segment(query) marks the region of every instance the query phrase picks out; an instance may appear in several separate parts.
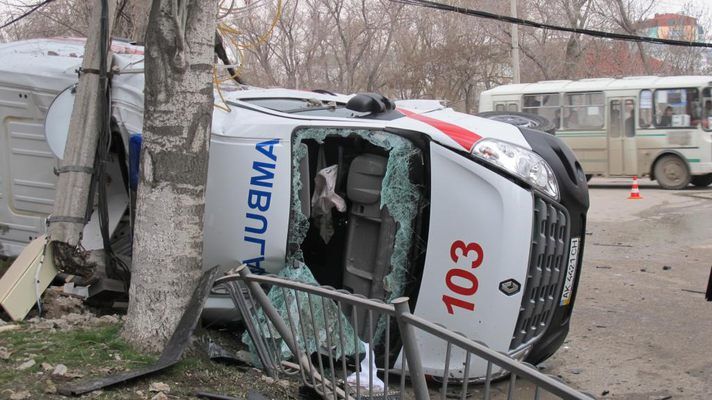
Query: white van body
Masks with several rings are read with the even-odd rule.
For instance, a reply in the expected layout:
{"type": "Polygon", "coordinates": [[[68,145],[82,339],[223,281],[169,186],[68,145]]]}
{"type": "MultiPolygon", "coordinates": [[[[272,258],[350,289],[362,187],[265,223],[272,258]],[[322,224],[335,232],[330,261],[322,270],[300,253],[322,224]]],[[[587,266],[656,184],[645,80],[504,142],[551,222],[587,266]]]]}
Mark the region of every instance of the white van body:
{"type": "MultiPolygon", "coordinates": [[[[554,137],[457,112],[434,101],[416,100],[396,102],[397,108],[381,116],[292,112],[269,106],[271,99],[294,100],[336,105],[339,112],[354,96],[281,89],[224,90],[215,103],[230,109],[214,108],[206,200],[204,258],[206,266],[247,263],[255,273],[275,273],[284,267],[288,252],[293,169],[292,164],[294,134],[304,127],[377,131],[383,135],[398,135],[416,143],[422,153],[425,198],[422,237],[426,238],[420,276],[415,288],[414,313],[516,357],[539,362],[558,348],[566,335],[581,264],[588,196],[584,176],[570,150],[554,137]],[[557,192],[549,195],[528,180],[472,154],[477,145],[493,138],[526,155],[537,153],[553,171],[557,192]],[[255,229],[255,219],[265,222],[255,229]]],[[[84,40],[61,38],[25,41],[0,45],[0,115],[3,123],[0,132],[0,255],[15,256],[29,240],[43,233],[45,218],[51,213],[55,193],[57,160],[46,143],[43,127],[44,117],[55,95],[76,82],[84,45],[84,40]]],[[[141,134],[143,98],[142,47],[117,44],[113,45],[112,117],[131,134],[141,134]]],[[[427,337],[420,340],[426,374],[442,377],[445,346],[434,346],[427,337]]],[[[461,376],[464,354],[454,355],[450,373],[461,376]]],[[[473,362],[470,376],[484,376],[486,365],[473,362]]]]}

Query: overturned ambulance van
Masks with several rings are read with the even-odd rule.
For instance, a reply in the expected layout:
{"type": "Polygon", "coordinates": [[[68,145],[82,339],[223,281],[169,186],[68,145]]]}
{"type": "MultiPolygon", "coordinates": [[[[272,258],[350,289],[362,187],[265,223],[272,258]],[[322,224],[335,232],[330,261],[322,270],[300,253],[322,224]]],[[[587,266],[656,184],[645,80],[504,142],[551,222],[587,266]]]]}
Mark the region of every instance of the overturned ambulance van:
{"type": "MultiPolygon", "coordinates": [[[[580,273],[588,199],[586,178],[571,149],[552,135],[459,113],[436,101],[418,100],[393,101],[376,94],[337,95],[324,91],[225,88],[214,110],[206,201],[204,257],[206,265],[246,263],[254,273],[276,273],[297,260],[306,264],[317,282],[386,301],[408,295],[415,313],[515,357],[537,362],[549,357],[566,337],[580,273]]],[[[62,101],[53,98],[76,82],[84,41],[64,38],[16,42],[0,46],[1,177],[0,196],[0,254],[15,256],[26,242],[43,232],[44,220],[51,211],[55,192],[57,158],[62,156],[64,137],[43,133],[45,115],[60,110],[62,101]]],[[[119,211],[126,210],[133,177],[129,170],[131,139],[141,136],[143,101],[142,48],[115,43],[112,85],[112,122],[120,190],[116,193],[119,211]]],[[[444,373],[440,351],[421,342],[426,373],[435,376],[444,373]]],[[[71,98],[71,88],[59,97],[71,98]]],[[[83,242],[92,240],[86,230],[83,242]]]]}

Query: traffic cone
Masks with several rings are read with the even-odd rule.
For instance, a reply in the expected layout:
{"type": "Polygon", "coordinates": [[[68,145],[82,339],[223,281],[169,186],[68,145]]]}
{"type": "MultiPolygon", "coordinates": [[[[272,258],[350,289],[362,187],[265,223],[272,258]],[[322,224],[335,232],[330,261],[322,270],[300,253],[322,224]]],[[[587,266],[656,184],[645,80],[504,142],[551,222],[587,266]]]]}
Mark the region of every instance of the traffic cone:
{"type": "Polygon", "coordinates": [[[631,191],[629,196],[628,199],[642,199],[642,197],[640,194],[638,183],[638,179],[637,176],[634,176],[631,191]]]}

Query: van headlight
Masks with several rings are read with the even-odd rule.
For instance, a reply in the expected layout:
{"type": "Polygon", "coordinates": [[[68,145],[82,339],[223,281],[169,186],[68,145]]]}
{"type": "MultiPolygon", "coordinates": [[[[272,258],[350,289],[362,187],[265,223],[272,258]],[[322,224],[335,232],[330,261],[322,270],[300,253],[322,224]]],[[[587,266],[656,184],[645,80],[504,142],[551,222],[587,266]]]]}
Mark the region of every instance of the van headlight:
{"type": "Polygon", "coordinates": [[[521,179],[527,182],[544,193],[557,200],[559,199],[559,190],[557,181],[552,169],[542,157],[532,151],[511,143],[489,138],[478,141],[472,149],[472,154],[481,159],[499,167],[521,179]]]}

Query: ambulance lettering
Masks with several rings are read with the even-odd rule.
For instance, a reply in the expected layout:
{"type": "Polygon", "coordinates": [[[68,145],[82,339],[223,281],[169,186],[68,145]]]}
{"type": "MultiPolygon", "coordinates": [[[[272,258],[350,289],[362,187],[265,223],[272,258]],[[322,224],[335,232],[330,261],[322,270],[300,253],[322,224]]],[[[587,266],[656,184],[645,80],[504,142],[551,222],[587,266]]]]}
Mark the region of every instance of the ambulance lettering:
{"type": "Polygon", "coordinates": [[[264,260],[266,245],[266,234],[269,224],[267,212],[269,211],[271,204],[272,190],[274,182],[274,171],[276,167],[277,156],[274,152],[275,147],[279,142],[278,138],[255,144],[256,158],[252,164],[252,173],[247,200],[249,210],[246,214],[244,242],[251,243],[257,256],[243,261],[253,273],[263,274],[267,271],[259,265],[264,260]]]}
{"type": "Polygon", "coordinates": [[[449,314],[453,314],[456,307],[470,311],[474,311],[475,307],[475,303],[468,298],[472,296],[477,292],[479,285],[478,279],[471,270],[478,268],[482,264],[484,257],[484,252],[480,244],[473,242],[466,244],[462,240],[458,240],[453,242],[450,248],[450,259],[456,264],[446,273],[445,282],[447,287],[455,296],[448,294],[442,295],[442,300],[449,314]],[[469,268],[462,268],[457,265],[460,259],[470,261],[469,268]]]}

